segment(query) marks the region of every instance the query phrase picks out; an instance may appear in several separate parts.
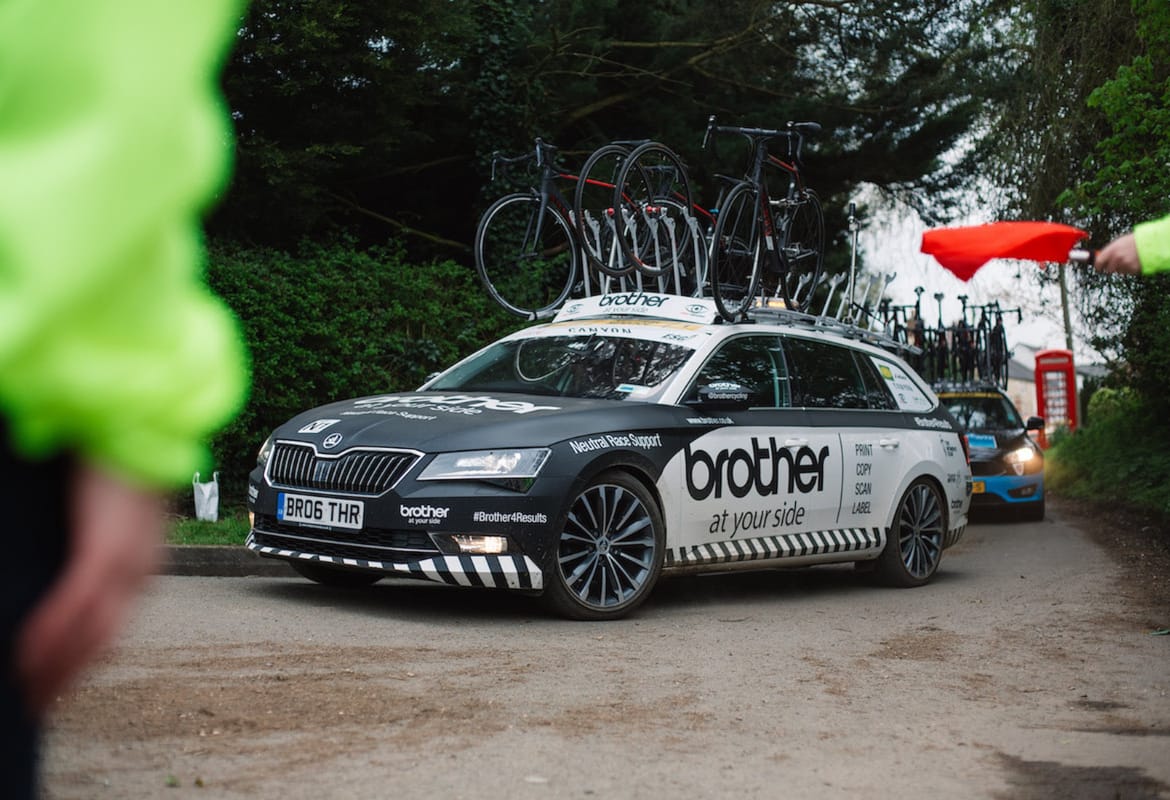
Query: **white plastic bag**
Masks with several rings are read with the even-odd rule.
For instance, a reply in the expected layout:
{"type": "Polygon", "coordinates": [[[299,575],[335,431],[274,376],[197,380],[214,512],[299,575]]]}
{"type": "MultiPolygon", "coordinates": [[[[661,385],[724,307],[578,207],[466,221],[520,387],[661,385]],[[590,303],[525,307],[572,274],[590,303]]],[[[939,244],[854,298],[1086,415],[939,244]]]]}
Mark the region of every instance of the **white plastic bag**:
{"type": "Polygon", "coordinates": [[[215,522],[218,518],[219,491],[218,486],[218,472],[213,473],[213,479],[209,482],[200,482],[200,473],[196,472],[193,480],[194,500],[197,520],[215,522]]]}

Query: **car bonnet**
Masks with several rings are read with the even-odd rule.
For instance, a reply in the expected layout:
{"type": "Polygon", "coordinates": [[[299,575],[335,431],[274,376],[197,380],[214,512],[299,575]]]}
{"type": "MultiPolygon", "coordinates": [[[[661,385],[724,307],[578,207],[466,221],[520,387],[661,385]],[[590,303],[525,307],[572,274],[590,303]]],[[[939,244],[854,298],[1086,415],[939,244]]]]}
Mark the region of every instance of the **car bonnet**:
{"type": "Polygon", "coordinates": [[[340,452],[356,446],[406,448],[428,452],[499,447],[516,447],[545,445],[594,430],[607,422],[615,425],[632,404],[618,400],[589,399],[502,393],[495,394],[446,391],[417,391],[371,396],[334,403],[301,414],[276,430],[275,439],[312,442],[321,453],[340,452]]]}

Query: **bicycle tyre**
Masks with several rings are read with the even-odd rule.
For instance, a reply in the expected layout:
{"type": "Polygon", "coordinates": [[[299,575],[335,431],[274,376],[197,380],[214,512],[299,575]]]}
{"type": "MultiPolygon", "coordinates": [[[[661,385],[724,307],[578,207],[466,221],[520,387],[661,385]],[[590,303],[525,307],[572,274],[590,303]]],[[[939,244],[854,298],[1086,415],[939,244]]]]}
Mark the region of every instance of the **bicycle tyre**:
{"type": "Polygon", "coordinates": [[[655,282],[659,292],[682,296],[703,297],[706,289],[708,261],[708,240],[691,225],[679,203],[664,199],[656,202],[664,208],[663,218],[671,220],[675,225],[673,232],[668,229],[661,229],[658,245],[670,258],[666,270],[645,283],[655,282]]]}
{"type": "Polygon", "coordinates": [[[992,328],[989,347],[990,353],[989,357],[993,373],[993,379],[998,387],[1006,389],[1009,378],[1009,372],[1010,354],[1007,349],[1006,342],[1006,334],[1002,324],[992,328]]]}
{"type": "Polygon", "coordinates": [[[805,190],[788,215],[782,232],[781,249],[782,270],[775,278],[775,287],[770,287],[772,296],[781,298],[789,309],[805,313],[811,306],[811,300],[823,272],[825,231],[823,210],[817,195],[813,190],[805,190]],[[803,277],[806,288],[802,296],[796,296],[803,277]]]}
{"type": "Polygon", "coordinates": [[[512,314],[531,320],[550,318],[570,294],[578,273],[578,249],[573,228],[561,212],[547,204],[540,219],[541,199],[535,192],[510,194],[496,200],[482,215],[476,233],[474,251],[477,272],[491,298],[512,314]]]}
{"type": "Polygon", "coordinates": [[[949,367],[950,356],[947,338],[947,331],[944,325],[931,332],[931,373],[932,383],[950,379],[949,367]]]}
{"type": "Polygon", "coordinates": [[[607,144],[595,150],[582,166],[574,192],[574,216],[575,228],[587,266],[604,275],[622,277],[633,272],[634,264],[626,261],[622,249],[618,246],[614,224],[614,194],[619,173],[629,154],[629,148],[619,144],[607,144]]]}
{"type": "Polygon", "coordinates": [[[651,141],[642,144],[631,150],[617,177],[613,206],[627,212],[614,217],[618,244],[622,247],[625,260],[645,276],[657,277],[671,272],[674,267],[673,256],[690,248],[679,246],[697,233],[697,227],[691,224],[692,194],[686,167],[678,155],[661,143],[651,141]],[[635,221],[636,228],[632,229],[631,220],[635,221]]]}
{"type": "Polygon", "coordinates": [[[736,321],[742,317],[753,302],[758,285],[761,256],[761,227],[759,213],[759,193],[751,183],[741,182],[731,187],[721,203],[712,238],[708,268],[709,281],[714,301],[721,316],[728,321],[736,321]]]}

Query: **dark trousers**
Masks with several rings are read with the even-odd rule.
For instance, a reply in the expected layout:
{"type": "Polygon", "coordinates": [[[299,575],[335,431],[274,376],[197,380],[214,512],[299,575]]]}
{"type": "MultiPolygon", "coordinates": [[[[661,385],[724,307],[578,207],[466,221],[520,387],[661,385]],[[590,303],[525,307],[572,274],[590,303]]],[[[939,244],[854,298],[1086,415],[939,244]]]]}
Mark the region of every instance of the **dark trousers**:
{"type": "Polygon", "coordinates": [[[7,798],[34,798],[36,794],[39,727],[27,713],[24,699],[14,681],[14,638],[30,610],[47,589],[60,570],[66,554],[68,526],[68,512],[66,495],[69,467],[67,458],[32,463],[12,453],[4,423],[0,418],[0,601],[0,619],[5,672],[0,698],[0,796],[7,798]]]}

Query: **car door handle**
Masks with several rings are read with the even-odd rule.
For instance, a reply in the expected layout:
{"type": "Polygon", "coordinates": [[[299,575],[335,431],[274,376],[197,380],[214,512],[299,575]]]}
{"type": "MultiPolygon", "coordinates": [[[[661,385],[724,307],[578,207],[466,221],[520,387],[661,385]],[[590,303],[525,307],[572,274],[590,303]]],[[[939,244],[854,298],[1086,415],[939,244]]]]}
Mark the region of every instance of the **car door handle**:
{"type": "Polygon", "coordinates": [[[897,449],[900,444],[900,440],[890,438],[892,439],[879,439],[879,447],[887,449],[897,449]]]}
{"type": "Polygon", "coordinates": [[[784,440],[784,447],[800,447],[808,444],[808,438],[789,438],[784,440]]]}

